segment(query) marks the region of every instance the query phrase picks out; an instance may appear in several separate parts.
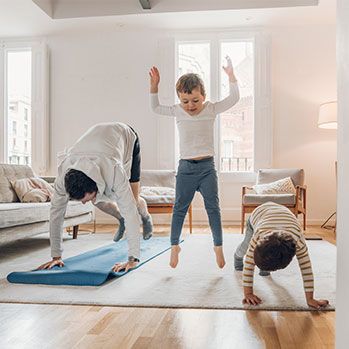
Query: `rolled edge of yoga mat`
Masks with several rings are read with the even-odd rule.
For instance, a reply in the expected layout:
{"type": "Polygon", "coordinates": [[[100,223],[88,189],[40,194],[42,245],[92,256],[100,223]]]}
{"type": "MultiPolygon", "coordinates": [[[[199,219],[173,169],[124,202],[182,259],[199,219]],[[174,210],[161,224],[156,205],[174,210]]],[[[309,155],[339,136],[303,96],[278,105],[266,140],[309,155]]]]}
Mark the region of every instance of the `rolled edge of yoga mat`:
{"type": "Polygon", "coordinates": [[[170,249],[171,248],[168,237],[158,237],[147,240],[141,240],[141,261],[136,267],[131,269],[127,272],[123,271],[119,272],[112,272],[111,268],[118,260],[121,262],[127,260],[127,245],[126,240],[104,246],[98,248],[64,260],[65,266],[61,268],[57,266],[49,270],[36,270],[24,272],[13,272],[8,275],[7,279],[10,283],[33,284],[56,285],[85,286],[98,286],[113,278],[118,278],[140,267],[144,264],[170,249]],[[99,262],[103,265],[94,265],[99,262]],[[83,265],[81,266],[81,259],[83,265]]]}

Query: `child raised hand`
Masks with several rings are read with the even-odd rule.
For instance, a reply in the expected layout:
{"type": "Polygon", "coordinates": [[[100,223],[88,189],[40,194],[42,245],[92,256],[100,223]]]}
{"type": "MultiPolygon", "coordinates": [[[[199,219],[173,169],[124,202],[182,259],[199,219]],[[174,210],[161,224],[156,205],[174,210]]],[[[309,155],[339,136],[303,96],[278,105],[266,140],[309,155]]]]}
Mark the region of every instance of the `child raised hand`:
{"type": "Polygon", "coordinates": [[[154,66],[150,69],[149,73],[150,79],[150,93],[158,93],[158,87],[160,80],[160,74],[158,69],[154,66]]]}
{"type": "Polygon", "coordinates": [[[222,67],[226,74],[228,75],[230,83],[231,82],[236,82],[236,77],[235,77],[233,68],[231,58],[228,56],[225,57],[227,61],[227,65],[222,67]]]}

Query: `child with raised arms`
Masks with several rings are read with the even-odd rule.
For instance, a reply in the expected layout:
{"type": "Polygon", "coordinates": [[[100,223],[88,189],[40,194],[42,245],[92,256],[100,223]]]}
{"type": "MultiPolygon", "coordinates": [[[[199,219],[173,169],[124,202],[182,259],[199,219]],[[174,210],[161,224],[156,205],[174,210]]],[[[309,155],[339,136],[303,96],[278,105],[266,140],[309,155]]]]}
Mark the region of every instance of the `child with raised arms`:
{"type": "Polygon", "coordinates": [[[179,243],[182,228],[185,216],[196,191],[200,192],[204,200],[205,208],[208,215],[210,227],[212,232],[217,265],[222,268],[226,265],[222,247],[222,231],[218,192],[218,183],[214,160],[214,123],[217,115],[229,109],[239,101],[239,91],[237,81],[234,74],[231,58],[227,57],[227,64],[223,68],[229,80],[229,95],[221,101],[214,103],[205,100],[206,96],[203,81],[197,74],[190,73],[182,76],[177,81],[176,88],[179,104],[168,106],[159,105],[158,88],[160,80],[160,73],[156,67],[152,67],[149,73],[150,81],[151,107],[156,114],[171,116],[175,117],[179,134],[180,158],[176,179],[176,195],[171,226],[171,249],[170,266],[175,268],[178,263],[180,250],[179,243]]]}

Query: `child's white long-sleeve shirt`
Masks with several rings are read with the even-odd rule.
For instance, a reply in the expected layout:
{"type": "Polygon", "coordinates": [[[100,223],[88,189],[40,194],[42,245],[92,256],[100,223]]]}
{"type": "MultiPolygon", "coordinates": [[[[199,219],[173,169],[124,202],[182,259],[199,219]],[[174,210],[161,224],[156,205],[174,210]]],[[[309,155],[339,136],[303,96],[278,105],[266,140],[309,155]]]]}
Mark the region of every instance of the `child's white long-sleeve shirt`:
{"type": "Polygon", "coordinates": [[[192,116],[190,115],[178,104],[171,106],[166,106],[160,105],[159,101],[158,94],[151,94],[151,106],[153,111],[158,114],[176,117],[176,123],[178,128],[180,143],[180,159],[189,159],[206,156],[214,156],[214,124],[217,114],[221,113],[229,109],[239,101],[239,91],[237,82],[229,83],[229,95],[221,101],[214,103],[206,102],[203,109],[198,115],[192,116]]]}
{"type": "Polygon", "coordinates": [[[63,158],[58,168],[58,174],[55,184],[55,192],[51,202],[50,217],[50,232],[51,256],[56,257],[61,256],[63,251],[62,244],[62,237],[64,217],[69,199],[64,183],[65,174],[71,169],[75,169],[81,171],[96,182],[98,190],[95,203],[102,201],[112,201],[117,203],[121,214],[125,220],[129,250],[129,256],[139,258],[140,250],[140,222],[136,203],[129,183],[130,173],[132,162],[132,154],[136,136],[132,130],[126,124],[115,122],[99,124],[92,127],[63,155],[63,158]]]}

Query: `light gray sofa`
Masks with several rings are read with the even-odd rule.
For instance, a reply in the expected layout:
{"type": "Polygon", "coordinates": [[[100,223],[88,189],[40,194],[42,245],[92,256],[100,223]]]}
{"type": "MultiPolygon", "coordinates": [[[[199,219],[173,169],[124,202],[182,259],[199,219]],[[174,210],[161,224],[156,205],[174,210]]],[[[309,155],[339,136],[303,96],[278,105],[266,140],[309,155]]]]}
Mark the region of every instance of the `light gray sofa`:
{"type": "MultiPolygon", "coordinates": [[[[49,231],[49,220],[50,202],[40,203],[21,203],[13,189],[10,182],[12,180],[26,178],[36,176],[30,166],[22,165],[0,164],[0,244],[7,243],[15,240],[32,236],[49,231]]],[[[64,228],[69,227],[73,227],[73,238],[77,237],[79,223],[80,224],[91,222],[94,218],[94,206],[90,203],[84,204],[74,201],[70,201],[66,211],[64,223],[64,228]]],[[[50,182],[54,182],[54,177],[41,177],[50,182]]]]}

